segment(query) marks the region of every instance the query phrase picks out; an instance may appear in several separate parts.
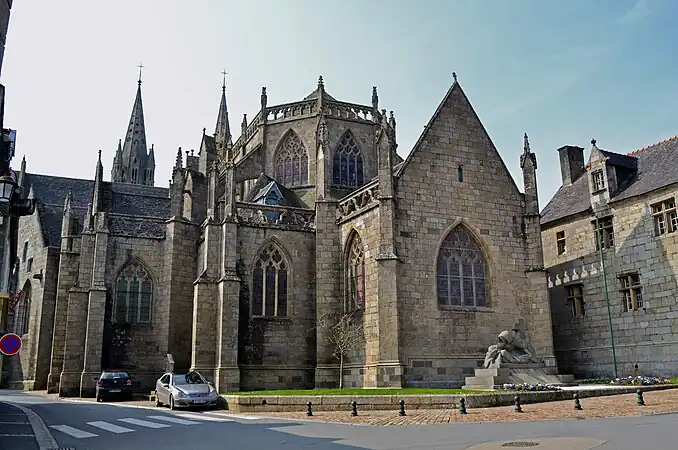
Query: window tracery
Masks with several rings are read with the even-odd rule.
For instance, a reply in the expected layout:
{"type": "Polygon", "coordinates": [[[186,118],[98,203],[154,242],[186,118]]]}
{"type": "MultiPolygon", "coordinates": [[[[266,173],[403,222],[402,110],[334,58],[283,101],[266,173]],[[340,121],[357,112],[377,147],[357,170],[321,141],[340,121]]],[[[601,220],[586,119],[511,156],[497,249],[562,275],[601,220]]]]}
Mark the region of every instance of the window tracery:
{"type": "Polygon", "coordinates": [[[29,282],[27,282],[22,291],[20,300],[16,310],[14,322],[15,333],[20,336],[28,333],[30,321],[30,317],[31,301],[32,297],[31,292],[31,286],[29,282]]]}
{"type": "Polygon", "coordinates": [[[346,291],[345,310],[348,312],[364,308],[365,292],[365,267],[364,248],[360,236],[355,232],[348,247],[346,274],[346,291]]]}
{"type": "Polygon", "coordinates": [[[437,260],[437,289],[438,305],[443,306],[487,306],[486,262],[482,252],[477,243],[466,228],[461,225],[456,227],[447,235],[440,248],[437,260]]]}
{"type": "Polygon", "coordinates": [[[351,131],[347,130],[342,137],[335,150],[333,158],[333,185],[337,187],[356,188],[364,185],[363,159],[358,142],[351,131]]]}
{"type": "Polygon", "coordinates": [[[116,323],[150,323],[151,319],[151,315],[153,294],[153,283],[150,275],[142,264],[138,262],[132,262],[123,269],[118,276],[116,283],[116,289],[114,318],[116,323]]]}
{"type": "Polygon", "coordinates": [[[298,135],[294,132],[290,130],[283,138],[280,143],[276,152],[275,162],[276,180],[287,187],[299,186],[308,184],[308,155],[306,149],[298,135]]]}
{"type": "Polygon", "coordinates": [[[271,243],[262,249],[257,258],[253,271],[252,296],[252,316],[279,317],[287,317],[288,283],[288,264],[281,249],[274,243],[271,243]]]}

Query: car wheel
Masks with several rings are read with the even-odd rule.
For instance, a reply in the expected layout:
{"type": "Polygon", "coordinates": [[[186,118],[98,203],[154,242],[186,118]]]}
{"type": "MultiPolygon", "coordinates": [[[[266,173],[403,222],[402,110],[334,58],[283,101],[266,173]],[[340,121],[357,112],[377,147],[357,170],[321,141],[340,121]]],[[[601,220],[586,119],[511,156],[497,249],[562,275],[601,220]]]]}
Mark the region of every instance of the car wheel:
{"type": "Polygon", "coordinates": [[[172,395],[170,395],[169,400],[169,406],[170,410],[174,410],[175,408],[175,406],[174,399],[172,395]]]}

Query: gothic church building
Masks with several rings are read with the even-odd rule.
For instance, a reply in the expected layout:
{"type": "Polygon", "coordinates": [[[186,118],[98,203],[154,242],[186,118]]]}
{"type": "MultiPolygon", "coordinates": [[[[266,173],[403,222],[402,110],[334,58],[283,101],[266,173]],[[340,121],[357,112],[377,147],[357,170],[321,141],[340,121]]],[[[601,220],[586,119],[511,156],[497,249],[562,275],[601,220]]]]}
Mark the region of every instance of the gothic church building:
{"type": "Polygon", "coordinates": [[[405,161],[398,156],[394,115],[381,108],[376,87],[369,105],[340,102],[327,92],[321,76],[315,90],[301,100],[279,105],[268,105],[266,88],[262,88],[259,111],[250,119],[243,115],[239,139],[232,138],[224,87],[214,135],[203,132],[198,153],[177,151],[170,187],[154,187],[155,151],[147,148],[140,83],[125,138],[119,143],[111,168],[111,181],[105,181],[100,151],[93,180],[75,179],[30,173],[24,160],[18,177],[25,193],[37,199],[37,213],[21,219],[19,235],[19,287],[12,313],[13,328],[25,338],[21,356],[11,359],[5,378],[11,386],[75,395],[92,395],[93,377],[103,368],[127,369],[144,390],[151,390],[172,356],[175,370],[197,369],[216,384],[220,392],[269,388],[337,387],[340,375],[347,387],[458,387],[482,362],[486,350],[500,332],[522,317],[534,349],[550,366],[555,366],[546,276],[543,268],[536,180],[537,164],[526,137],[521,161],[526,193],[520,192],[456,78],[405,161]],[[316,326],[318,319],[346,314],[363,324],[363,342],[348,355],[342,374],[326,329],[316,326]]]}

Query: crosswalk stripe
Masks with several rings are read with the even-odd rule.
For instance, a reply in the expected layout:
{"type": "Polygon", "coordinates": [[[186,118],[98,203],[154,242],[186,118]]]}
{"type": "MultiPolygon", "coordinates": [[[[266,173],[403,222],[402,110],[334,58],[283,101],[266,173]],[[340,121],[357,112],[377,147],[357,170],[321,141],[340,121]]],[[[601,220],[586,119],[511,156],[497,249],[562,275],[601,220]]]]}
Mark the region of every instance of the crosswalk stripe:
{"type": "Polygon", "coordinates": [[[134,432],[135,430],[110,423],[103,421],[96,421],[92,422],[87,422],[87,424],[113,433],[119,434],[123,433],[134,432]]]}
{"type": "MultiPolygon", "coordinates": [[[[228,417],[240,419],[245,420],[257,420],[261,419],[261,417],[251,416],[242,415],[230,414],[221,414],[219,415],[224,415],[228,417]]],[[[218,413],[210,413],[213,414],[220,414],[218,413]]]]}
{"type": "Polygon", "coordinates": [[[187,419],[204,421],[225,422],[231,422],[234,421],[230,418],[221,417],[209,416],[202,414],[181,413],[177,413],[176,416],[183,417],[187,419]]]}
{"type": "Polygon", "coordinates": [[[175,417],[167,416],[146,416],[150,419],[169,422],[184,425],[196,425],[200,424],[199,422],[187,420],[175,417]]]}
{"type": "Polygon", "coordinates": [[[154,429],[171,427],[169,426],[171,425],[157,423],[143,420],[139,419],[129,418],[124,418],[122,419],[116,419],[118,420],[127,423],[154,429]]]}
{"type": "Polygon", "coordinates": [[[53,425],[49,427],[56,430],[69,435],[76,438],[81,439],[86,438],[97,437],[98,435],[81,430],[65,425],[53,425]]]}

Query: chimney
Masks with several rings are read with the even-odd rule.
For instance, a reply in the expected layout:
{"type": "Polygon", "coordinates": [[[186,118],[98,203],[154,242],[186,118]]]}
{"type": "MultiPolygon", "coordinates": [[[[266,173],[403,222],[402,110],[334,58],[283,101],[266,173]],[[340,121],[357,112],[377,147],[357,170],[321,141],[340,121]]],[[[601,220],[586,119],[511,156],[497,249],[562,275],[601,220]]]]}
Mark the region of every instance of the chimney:
{"type": "Polygon", "coordinates": [[[584,148],[570,145],[566,145],[558,149],[559,154],[562,182],[562,186],[569,186],[578,180],[585,172],[584,165],[584,148]]]}

